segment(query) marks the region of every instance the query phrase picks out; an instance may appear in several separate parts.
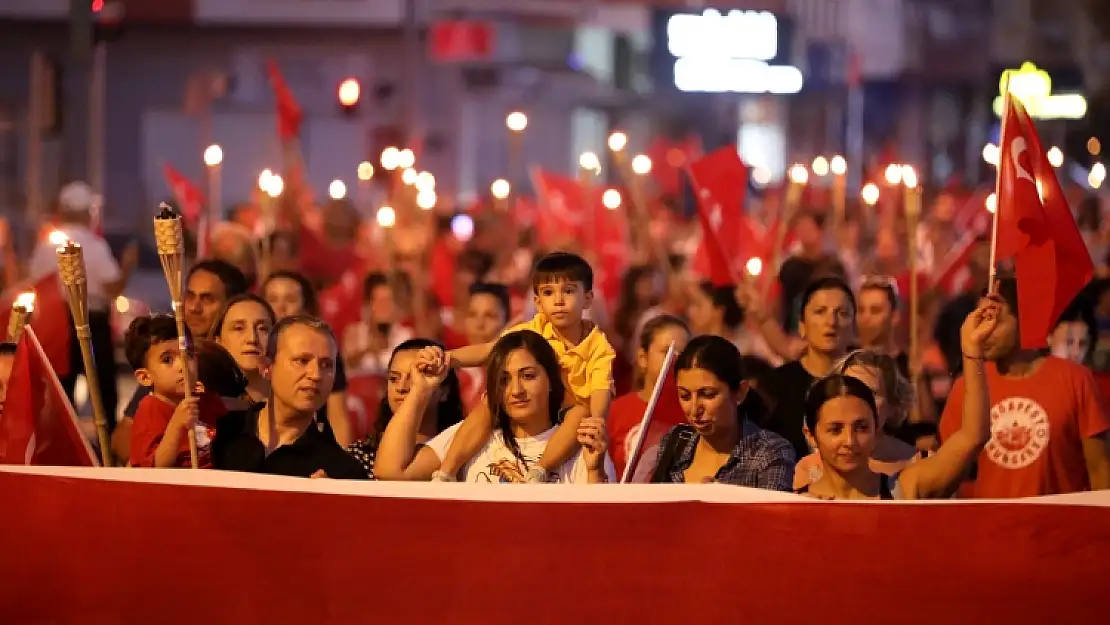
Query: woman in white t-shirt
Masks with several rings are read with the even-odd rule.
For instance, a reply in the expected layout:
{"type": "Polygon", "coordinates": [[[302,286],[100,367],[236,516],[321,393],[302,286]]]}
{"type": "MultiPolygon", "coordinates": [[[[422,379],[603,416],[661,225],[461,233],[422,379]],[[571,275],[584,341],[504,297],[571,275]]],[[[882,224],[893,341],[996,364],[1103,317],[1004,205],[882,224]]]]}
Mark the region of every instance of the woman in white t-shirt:
{"type": "MultiPolygon", "coordinates": [[[[523,483],[530,467],[538,461],[562,417],[560,409],[565,392],[556,355],[548,343],[539,335],[530,331],[517,331],[504,336],[494,345],[487,363],[487,399],[495,424],[494,431],[484,447],[460,472],[460,481],[487,483],[523,483]]],[[[437,470],[459,426],[446,430],[416,450],[416,433],[424,411],[450,370],[449,354],[431,359],[423,359],[413,365],[411,391],[381,436],[374,468],[378,480],[428,481],[437,470]]],[[[609,482],[614,476],[613,465],[608,457],[604,421],[590,417],[583,420],[577,434],[582,449],[546,481],[581,484],[609,482]]]]}

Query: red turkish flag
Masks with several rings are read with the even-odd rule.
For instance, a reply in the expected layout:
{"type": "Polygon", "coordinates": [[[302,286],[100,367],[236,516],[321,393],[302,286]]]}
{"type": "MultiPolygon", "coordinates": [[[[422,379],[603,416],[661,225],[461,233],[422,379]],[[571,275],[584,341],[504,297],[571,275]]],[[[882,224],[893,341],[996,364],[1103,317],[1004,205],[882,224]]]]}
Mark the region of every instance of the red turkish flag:
{"type": "Polygon", "coordinates": [[[202,208],[205,202],[205,198],[201,189],[170,164],[164,162],[163,171],[166,184],[178,205],[185,222],[189,224],[195,224],[202,213],[202,208]]]}
{"type": "Polygon", "coordinates": [[[278,134],[283,143],[296,139],[299,135],[300,126],[303,119],[303,112],[288,86],[276,62],[272,59],[268,59],[266,63],[266,70],[275,95],[277,112],[278,134]]]}
{"type": "Polygon", "coordinates": [[[582,240],[585,226],[590,223],[585,193],[581,184],[575,179],[534,168],[532,174],[534,185],[538,192],[540,209],[536,217],[536,229],[542,245],[547,247],[558,246],[565,240],[582,240]]]}
{"type": "Polygon", "coordinates": [[[1023,349],[1046,347],[1048,334],[1063,311],[1092,277],[1094,268],[1088,251],[1031,119],[1019,101],[1007,94],[1009,108],[1004,117],[1000,146],[999,191],[996,216],[998,229],[997,258],[1013,258],[1017,275],[1021,342],[1023,349]]]}
{"type": "Polygon", "coordinates": [[[63,378],[71,372],[71,346],[72,336],[69,308],[56,272],[47,275],[34,282],[28,280],[14,286],[0,296],[0,330],[6,331],[13,305],[19,294],[30,291],[35,293],[34,309],[32,313],[30,326],[34,328],[41,338],[41,346],[55,372],[63,378]]]}
{"type": "Polygon", "coordinates": [[[652,162],[651,175],[662,195],[674,196],[679,194],[681,190],[681,174],[689,164],[702,156],[702,148],[701,141],[695,137],[691,136],[682,141],[677,142],[665,137],[655,137],[646,151],[652,162]]]}
{"type": "Polygon", "coordinates": [[[703,233],[702,243],[696,254],[693,267],[694,271],[709,278],[715,286],[723,286],[737,283],[737,277],[743,275],[748,255],[762,256],[764,250],[757,243],[755,234],[742,211],[747,187],[748,169],[734,149],[726,146],[715,151],[690,165],[688,170],[697,199],[698,214],[703,233]]]}
{"type": "Polygon", "coordinates": [[[76,414],[63,389],[32,328],[25,328],[18,345],[5,399],[0,416],[0,464],[72,466],[100,466],[79,425],[76,414]]]}

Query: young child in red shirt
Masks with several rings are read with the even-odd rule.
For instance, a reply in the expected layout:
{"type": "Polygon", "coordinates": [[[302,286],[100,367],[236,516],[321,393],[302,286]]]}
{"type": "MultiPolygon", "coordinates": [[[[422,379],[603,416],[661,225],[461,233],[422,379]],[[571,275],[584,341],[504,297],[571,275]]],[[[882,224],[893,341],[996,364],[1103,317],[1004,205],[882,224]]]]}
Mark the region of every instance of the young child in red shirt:
{"type": "MultiPolygon", "coordinates": [[[[128,328],[125,338],[125,354],[139,384],[151,388],[151,393],[140,401],[131,430],[130,466],[151,468],[191,467],[188,433],[196,431],[199,467],[211,467],[210,450],[211,430],[203,424],[211,424],[226,411],[220,398],[200,393],[186,400],[186,378],[179,354],[177,326],[174,317],[167,315],[137,317],[128,328]]],[[[196,363],[191,361],[189,378],[196,379],[196,363]]]]}

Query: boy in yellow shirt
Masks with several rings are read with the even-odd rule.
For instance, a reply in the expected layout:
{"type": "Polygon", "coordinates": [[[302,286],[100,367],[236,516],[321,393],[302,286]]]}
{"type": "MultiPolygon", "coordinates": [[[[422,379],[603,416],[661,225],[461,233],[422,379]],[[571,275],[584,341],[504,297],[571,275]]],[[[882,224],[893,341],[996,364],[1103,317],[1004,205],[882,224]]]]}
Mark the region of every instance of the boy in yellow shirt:
{"type": "MultiPolygon", "coordinates": [[[[543,256],[535,266],[532,278],[537,313],[531,320],[511,327],[501,335],[524,330],[536,332],[546,339],[557,355],[567,391],[563,407],[565,411],[563,420],[554,433],[537,464],[528,469],[527,482],[544,482],[578,451],[577,428],[587,415],[606,419],[612,397],[612,368],[615,352],[605,335],[595,324],[583,318],[583,314],[593,303],[593,272],[588,262],[576,253],[556,252],[543,256]]],[[[478,453],[492,434],[494,425],[487,404],[483,402],[467,416],[451,444],[439,470],[433,476],[433,481],[454,481],[459,470],[478,453]]],[[[480,366],[487,359],[494,342],[458,348],[450,352],[452,364],[458,367],[480,366]]]]}

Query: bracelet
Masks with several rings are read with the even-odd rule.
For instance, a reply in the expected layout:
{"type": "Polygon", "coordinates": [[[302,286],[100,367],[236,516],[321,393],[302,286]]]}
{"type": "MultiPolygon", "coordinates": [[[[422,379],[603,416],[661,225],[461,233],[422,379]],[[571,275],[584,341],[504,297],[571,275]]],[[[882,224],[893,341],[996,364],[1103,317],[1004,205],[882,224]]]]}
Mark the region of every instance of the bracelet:
{"type": "Polygon", "coordinates": [[[976,357],[968,355],[966,352],[963,352],[962,355],[964,359],[966,359],[976,361],[984,361],[985,357],[982,356],[976,357]]]}

